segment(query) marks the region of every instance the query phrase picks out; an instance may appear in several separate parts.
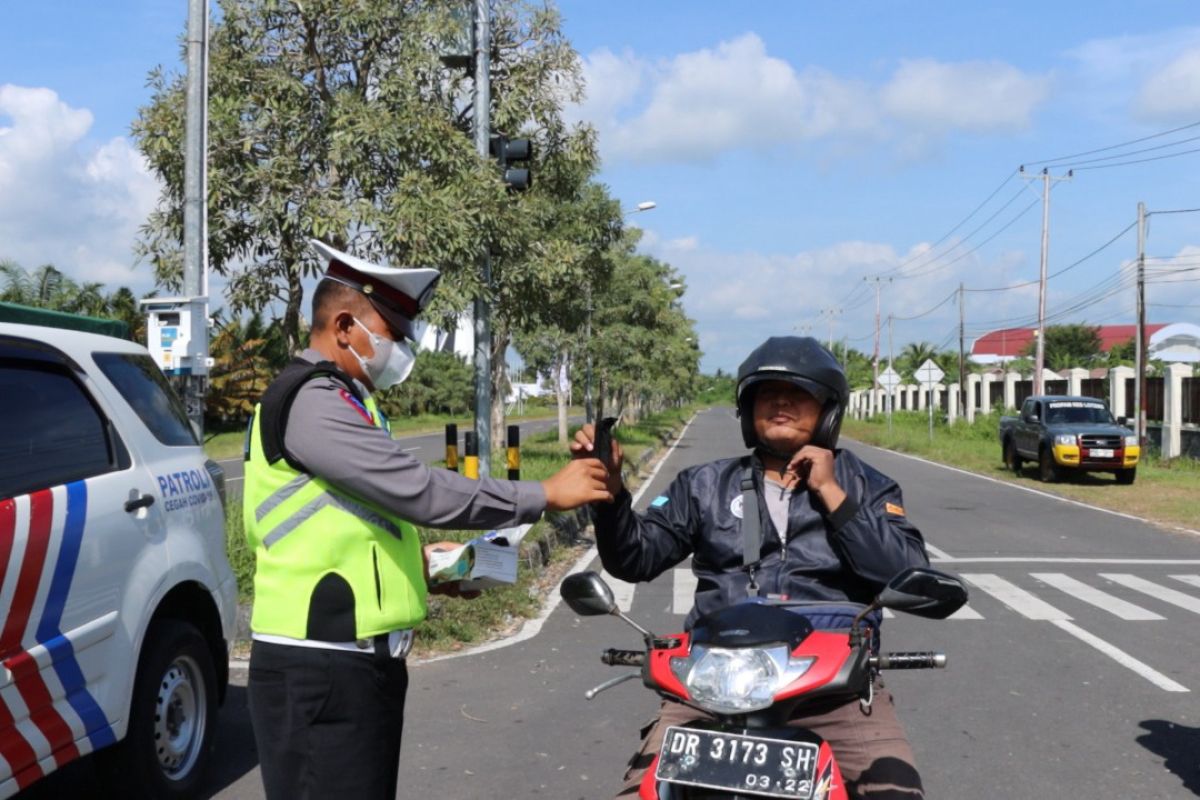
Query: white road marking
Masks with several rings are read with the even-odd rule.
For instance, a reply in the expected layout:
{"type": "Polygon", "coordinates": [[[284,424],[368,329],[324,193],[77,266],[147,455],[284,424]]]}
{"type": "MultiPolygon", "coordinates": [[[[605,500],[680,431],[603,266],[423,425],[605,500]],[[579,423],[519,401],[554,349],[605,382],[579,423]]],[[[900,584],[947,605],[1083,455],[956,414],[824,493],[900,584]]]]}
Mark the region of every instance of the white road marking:
{"type": "Polygon", "coordinates": [[[609,585],[613,592],[615,601],[619,609],[623,612],[629,612],[632,605],[636,585],[617,579],[602,569],[601,574],[602,579],[609,585]]]}
{"type": "Polygon", "coordinates": [[[955,559],[947,553],[926,541],[925,546],[926,551],[937,559],[941,560],[950,561],[955,559]]]}
{"type": "Polygon", "coordinates": [[[1036,620],[1071,620],[1071,616],[1010,582],[994,574],[962,574],[964,579],[991,595],[1013,610],[1029,619],[1036,620]]]}
{"type": "Polygon", "coordinates": [[[402,449],[403,452],[411,452],[416,451],[422,449],[422,447],[418,446],[415,447],[405,448],[402,449]]]}
{"type": "Polygon", "coordinates": [[[686,615],[691,609],[694,603],[694,594],[699,581],[690,569],[675,569],[673,577],[673,596],[671,613],[679,615],[686,615]]]}
{"type": "Polygon", "coordinates": [[[1200,599],[1190,595],[1157,584],[1139,577],[1127,574],[1100,573],[1101,577],[1135,590],[1142,592],[1155,598],[1195,613],[1200,614],[1200,599]]]}
{"type": "Polygon", "coordinates": [[[972,608],[968,605],[965,605],[946,619],[953,620],[980,620],[984,619],[983,615],[972,608]]]}
{"type": "Polygon", "coordinates": [[[1171,578],[1193,586],[1200,587],[1200,575],[1170,575],[1171,578]]]}
{"type": "Polygon", "coordinates": [[[244,476],[238,476],[236,477],[227,477],[225,480],[226,484],[231,483],[236,481],[240,481],[244,480],[244,476]]]}
{"type": "Polygon", "coordinates": [[[1030,573],[1033,577],[1076,598],[1113,614],[1124,620],[1164,620],[1163,616],[1090,586],[1076,579],[1061,573],[1030,573]]]}
{"type": "Polygon", "coordinates": [[[1137,659],[1067,620],[1050,620],[1052,624],[1087,644],[1166,691],[1187,693],[1189,689],[1137,659]]]}
{"type": "Polygon", "coordinates": [[[1164,559],[1110,558],[1065,557],[996,557],[971,557],[933,558],[931,562],[964,564],[973,563],[1047,563],[1133,565],[1156,565],[1185,566],[1200,565],[1200,559],[1164,559]]]}

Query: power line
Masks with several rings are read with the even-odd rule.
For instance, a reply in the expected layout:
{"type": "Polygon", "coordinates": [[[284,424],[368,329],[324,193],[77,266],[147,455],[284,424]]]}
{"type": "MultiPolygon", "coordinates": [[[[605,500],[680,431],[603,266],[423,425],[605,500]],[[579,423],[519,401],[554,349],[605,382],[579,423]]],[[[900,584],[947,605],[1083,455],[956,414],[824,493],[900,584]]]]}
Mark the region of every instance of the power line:
{"type": "Polygon", "coordinates": [[[1023,217],[1040,202],[1040,198],[1035,198],[1015,216],[987,238],[950,261],[940,264],[927,265],[921,271],[897,276],[901,278],[911,278],[924,276],[953,265],[976,252],[989,243],[1023,217]]]}
{"type": "Polygon", "coordinates": [[[1084,166],[1073,168],[1077,171],[1097,170],[1162,160],[1200,152],[1200,147],[1174,153],[1160,156],[1106,164],[1089,166],[1084,166]]]}
{"type": "Polygon", "coordinates": [[[1083,165],[1096,163],[1129,157],[1134,155],[1161,150],[1195,141],[1200,140],[1200,135],[1137,150],[1129,151],[1099,158],[1073,162],[1066,166],[1078,168],[1078,165],[1083,165]]]}
{"type": "Polygon", "coordinates": [[[1200,127],[1200,121],[1189,124],[1136,139],[1100,148],[1046,160],[1024,162],[1027,166],[1038,165],[1053,165],[1057,162],[1069,161],[1081,157],[1122,148],[1194,128],[1200,127]]]}
{"type": "MultiPolygon", "coordinates": [[[[1136,219],[1108,241],[1066,267],[1047,276],[1047,280],[1060,276],[1080,265],[1106,249],[1119,240],[1137,225],[1136,219]]],[[[992,292],[1007,291],[1031,285],[1037,285],[1040,281],[1033,280],[1004,287],[998,287],[979,289],[964,289],[968,292],[992,292]]]]}
{"type": "Polygon", "coordinates": [[[926,311],[916,315],[907,317],[897,316],[893,316],[894,321],[909,321],[919,319],[928,315],[944,305],[956,296],[958,291],[956,287],[945,299],[926,311]]]}

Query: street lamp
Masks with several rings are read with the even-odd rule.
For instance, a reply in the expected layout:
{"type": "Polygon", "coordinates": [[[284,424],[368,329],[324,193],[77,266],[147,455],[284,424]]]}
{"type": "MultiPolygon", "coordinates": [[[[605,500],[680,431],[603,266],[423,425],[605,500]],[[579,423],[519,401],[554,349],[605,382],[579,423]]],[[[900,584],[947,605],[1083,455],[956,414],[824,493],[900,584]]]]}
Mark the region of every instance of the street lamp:
{"type": "MultiPolygon", "coordinates": [[[[585,346],[586,350],[585,367],[585,418],[587,423],[593,423],[595,419],[594,403],[592,393],[591,325],[594,307],[590,280],[587,284],[587,300],[585,330],[585,346]]],[[[646,200],[638,203],[634,207],[621,210],[621,217],[625,218],[633,214],[654,210],[657,206],[655,201],[646,200]]]]}

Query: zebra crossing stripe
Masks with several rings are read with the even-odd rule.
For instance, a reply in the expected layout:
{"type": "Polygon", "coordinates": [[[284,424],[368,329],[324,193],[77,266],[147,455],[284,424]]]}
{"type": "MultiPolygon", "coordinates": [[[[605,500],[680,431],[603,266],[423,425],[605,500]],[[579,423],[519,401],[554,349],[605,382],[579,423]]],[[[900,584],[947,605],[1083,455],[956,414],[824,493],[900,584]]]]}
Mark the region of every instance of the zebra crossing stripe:
{"type": "Polygon", "coordinates": [[[1193,586],[1200,587],[1200,575],[1170,575],[1171,578],[1193,586]]]}
{"type": "Polygon", "coordinates": [[[1033,577],[1078,599],[1111,613],[1124,620],[1148,621],[1165,619],[1160,615],[1090,586],[1076,579],[1061,573],[1029,573],[1033,577]]]}
{"type": "Polygon", "coordinates": [[[1200,599],[1173,589],[1165,587],[1131,574],[1100,573],[1101,577],[1151,596],[1162,601],[1196,613],[1200,615],[1200,599]]]}
{"type": "Polygon", "coordinates": [[[615,578],[605,571],[602,570],[601,575],[602,579],[609,585],[613,592],[614,598],[618,608],[624,613],[628,613],[631,609],[634,596],[635,584],[626,582],[615,578]]]}
{"type": "Polygon", "coordinates": [[[1037,620],[1072,620],[1071,616],[1008,581],[994,574],[971,574],[963,573],[962,578],[991,595],[1005,605],[1028,619],[1037,620]]]}
{"type": "Polygon", "coordinates": [[[1052,624],[1113,659],[1119,664],[1133,671],[1168,692],[1187,693],[1189,689],[1134,657],[1067,620],[1051,620],[1052,624]]]}

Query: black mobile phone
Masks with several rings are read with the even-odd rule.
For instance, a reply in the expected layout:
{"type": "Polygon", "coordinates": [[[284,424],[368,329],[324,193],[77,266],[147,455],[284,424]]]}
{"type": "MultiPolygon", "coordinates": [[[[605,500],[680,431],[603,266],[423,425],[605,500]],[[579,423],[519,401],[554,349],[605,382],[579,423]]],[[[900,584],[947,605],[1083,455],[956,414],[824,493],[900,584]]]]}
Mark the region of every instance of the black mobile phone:
{"type": "Polygon", "coordinates": [[[595,433],[593,441],[594,451],[596,456],[606,468],[610,465],[612,454],[612,428],[618,420],[614,417],[605,417],[596,424],[595,433]]]}

